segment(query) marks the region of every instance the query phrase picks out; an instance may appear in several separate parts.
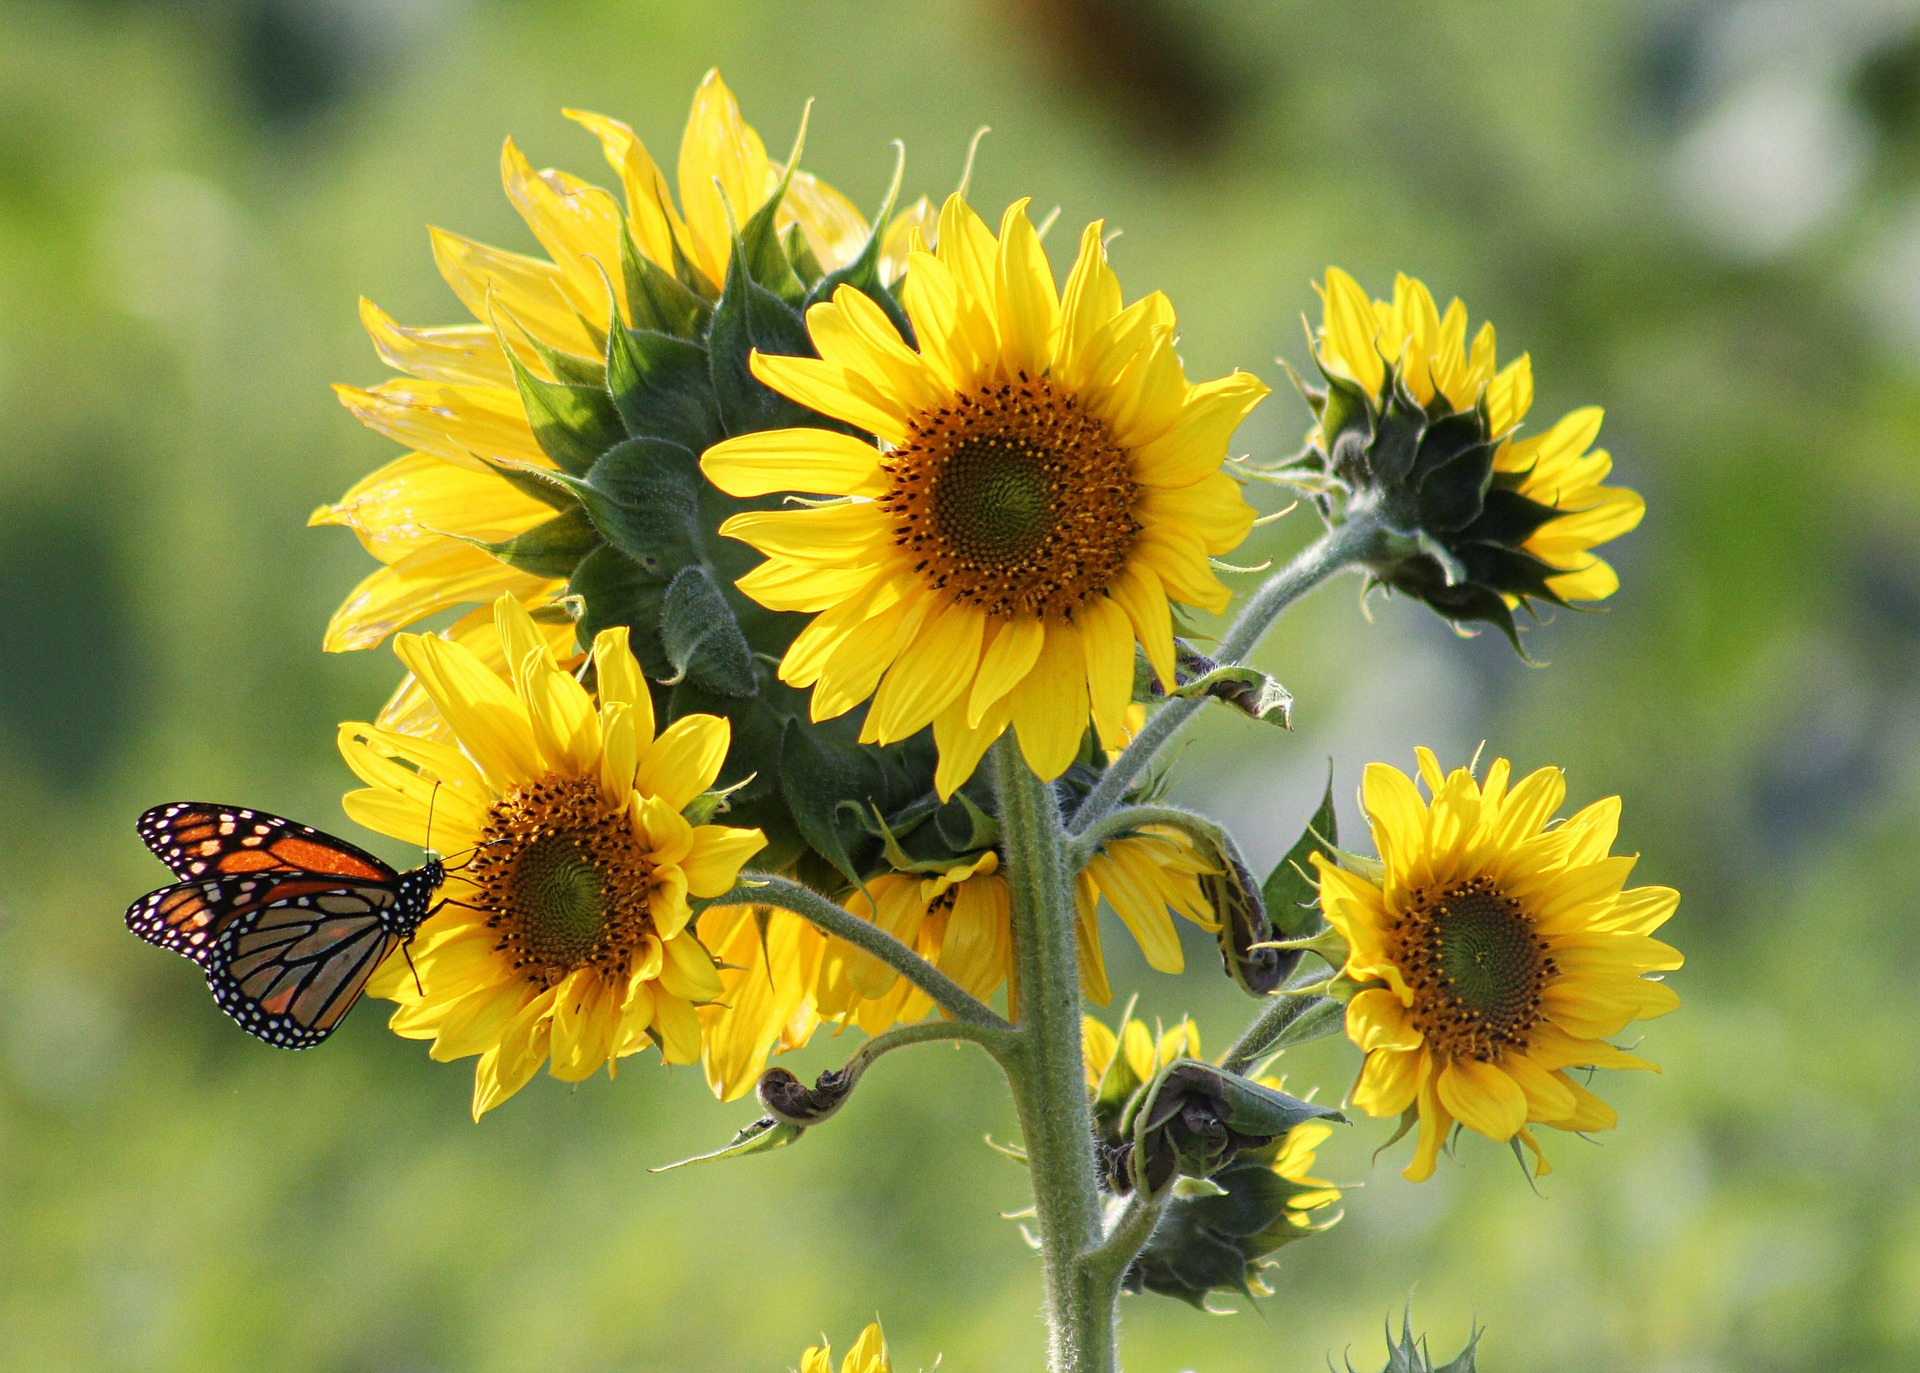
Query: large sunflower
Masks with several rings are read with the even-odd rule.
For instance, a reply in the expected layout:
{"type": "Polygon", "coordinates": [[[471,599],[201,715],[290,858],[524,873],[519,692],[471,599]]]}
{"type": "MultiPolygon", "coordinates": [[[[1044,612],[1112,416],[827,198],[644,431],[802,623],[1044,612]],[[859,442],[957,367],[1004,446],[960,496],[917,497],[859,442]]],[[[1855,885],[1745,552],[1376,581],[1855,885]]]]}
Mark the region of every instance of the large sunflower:
{"type": "Polygon", "coordinates": [[[1540,1157],[1529,1123],[1580,1132],[1612,1128],[1616,1113],[1568,1072],[1580,1068],[1652,1068],[1648,1062],[1605,1042],[1632,1022],[1677,1008],[1679,998],[1651,975],[1680,967],[1681,954],[1651,936],[1674,912],[1680,895],[1667,887],[1624,888],[1635,859],[1608,854],[1618,828],[1619,798],[1597,801],[1558,826],[1550,822],[1566,795],[1561,770],[1545,767],[1509,788],[1510,765],[1496,759],[1482,785],[1464,768],[1444,776],[1432,752],[1418,749],[1419,772],[1433,799],[1425,802],[1410,777],[1383,763],[1366,769],[1362,796],[1380,856],[1378,876],[1347,870],[1316,854],[1323,913],[1349,945],[1344,974],[1364,986],[1347,1005],[1347,1033],[1367,1055],[1352,1099],[1372,1116],[1417,1115],[1420,1138],[1406,1177],[1424,1181],[1455,1122],[1497,1141],[1518,1139],[1540,1157]]]}
{"type": "MultiPolygon", "coordinates": [[[[343,403],[362,423],[413,450],[355,485],[339,502],[316,509],[309,523],[349,526],[383,566],[354,589],[329,623],[324,646],[331,651],[372,647],[396,630],[448,607],[489,602],[502,591],[531,606],[554,598],[566,585],[566,568],[543,569],[541,556],[505,552],[511,540],[556,522],[556,508],[489,464],[553,469],[555,462],[537,438],[507,352],[537,381],[576,383],[575,368],[603,358],[621,276],[623,227],[639,255],[710,302],[724,282],[732,240],[727,214],[743,225],[769,198],[783,177],[717,72],[708,73],[695,95],[678,160],[681,212],[665,177],[631,127],[598,114],[565,112],[597,137],[622,186],[619,196],[559,170],[536,171],[511,139],[502,150],[505,191],[548,258],[503,251],[436,228],[431,234],[436,265],[476,323],[430,328],[403,327],[366,300],[360,312],[382,361],[405,376],[368,388],[336,386],[343,403]]],[[[775,217],[779,228],[796,228],[821,270],[831,271],[852,261],[869,238],[867,221],[843,196],[807,173],[795,171],[775,217]]],[[[619,300],[623,322],[632,324],[630,303],[619,300]]]]}
{"type": "Polygon", "coordinates": [[[1353,387],[1347,398],[1310,391],[1320,422],[1308,439],[1318,461],[1354,491],[1369,494],[1400,532],[1422,535],[1422,553],[1379,571],[1382,579],[1456,620],[1488,620],[1511,627],[1510,612],[1530,596],[1558,602],[1603,600],[1619,588],[1617,574],[1592,550],[1638,526],[1646,504],[1636,492],[1603,484],[1612,470],[1609,454],[1592,448],[1603,418],[1597,406],[1574,410],[1536,436],[1518,436],[1533,402],[1533,374],[1526,354],[1500,369],[1492,324],[1483,324],[1469,344],[1466,307],[1456,298],[1442,315],[1426,285],[1403,274],[1397,277],[1392,300],[1372,300],[1351,276],[1331,267],[1325,276],[1323,322],[1315,341],[1316,356],[1333,392],[1353,387]]]}
{"type": "Polygon", "coordinates": [[[720,489],[741,497],[790,490],[845,499],[807,509],[738,513],[721,527],[768,556],[739,586],[766,607],[815,615],[782,658],[782,680],[812,689],[813,718],[835,717],[872,696],[862,738],[888,744],[932,725],[941,752],[937,785],[944,798],[969,777],[987,746],[1011,725],[1029,764],[1044,778],[1058,777],[1078,755],[1090,716],[1105,746],[1122,741],[1137,642],[1165,687],[1174,681],[1170,601],[1219,612],[1230,598],[1208,562],[1244,539],[1254,515],[1223,466],[1230,434],[1267,389],[1244,372],[1190,386],[1176,351],[1172,308],[1158,292],[1125,308],[1096,223],[1087,227],[1063,297],[1021,200],[1006,211],[998,239],[957,194],[941,210],[936,252],[910,252],[902,299],[918,345],[910,348],[882,309],[860,291],[842,288],[806,315],[818,359],[755,354],[753,374],[773,390],[874,435],[880,445],[825,429],[784,429],[736,437],[707,450],[701,467],[720,489]]]}
{"type": "Polygon", "coordinates": [[[599,702],[558,665],[530,617],[511,595],[495,602],[496,628],[511,675],[490,668],[462,644],[432,636],[404,635],[394,645],[451,733],[451,745],[353,722],[340,727],[341,752],[368,788],[346,795],[346,812],[370,829],[472,856],[450,868],[445,905],[370,980],[369,991],[401,1003],[390,1024],[402,1036],[433,1040],[432,1056],[443,1061],[478,1053],[473,1109],[476,1118],[518,1090],[549,1057],[552,1076],[576,1082],[653,1041],[668,1062],[692,1063],[701,1055],[701,1031],[695,1008],[722,993],[712,958],[689,928],[689,897],[720,896],[764,841],[759,831],[690,822],[682,813],[711,787],[727,750],[728,724],[712,716],[685,715],[656,738],[650,697],[621,629],[603,631],[592,646],[599,702]]]}

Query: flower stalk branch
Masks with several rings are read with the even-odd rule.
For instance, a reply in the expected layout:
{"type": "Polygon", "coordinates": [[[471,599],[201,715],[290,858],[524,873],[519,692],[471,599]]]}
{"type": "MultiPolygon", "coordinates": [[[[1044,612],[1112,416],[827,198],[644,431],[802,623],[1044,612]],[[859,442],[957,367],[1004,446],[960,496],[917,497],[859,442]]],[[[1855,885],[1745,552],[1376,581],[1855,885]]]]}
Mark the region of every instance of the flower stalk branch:
{"type": "MultiPolygon", "coordinates": [[[[1223,665],[1239,665],[1286,610],[1308,592],[1341,571],[1365,561],[1383,533],[1370,519],[1358,515],[1346,522],[1330,527],[1253,595],[1222,640],[1217,661],[1223,665]]],[[[1071,825],[1078,835],[1117,806],[1208,698],[1174,698],[1159,707],[1076,810],[1071,825]]]]}

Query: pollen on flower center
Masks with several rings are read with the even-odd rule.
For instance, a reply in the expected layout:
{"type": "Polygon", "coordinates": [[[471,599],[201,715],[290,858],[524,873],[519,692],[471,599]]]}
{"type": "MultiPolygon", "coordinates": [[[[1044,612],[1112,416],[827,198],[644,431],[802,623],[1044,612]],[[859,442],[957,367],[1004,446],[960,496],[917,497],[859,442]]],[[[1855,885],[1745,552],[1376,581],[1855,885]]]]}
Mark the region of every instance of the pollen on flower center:
{"type": "Polygon", "coordinates": [[[594,779],[551,776],[511,792],[492,805],[474,858],[464,874],[477,890],[474,900],[514,969],[542,988],[552,986],[573,971],[591,965],[613,979],[627,976],[634,951],[652,928],[649,904],[652,870],[624,809],[606,804],[594,779]]]}
{"type": "Polygon", "coordinates": [[[1548,979],[1556,971],[1547,946],[1520,904],[1485,878],[1474,878],[1437,891],[1419,893],[1396,931],[1403,955],[1398,962],[1415,997],[1408,1015],[1439,1052],[1493,1062],[1507,1048],[1524,1048],[1541,1012],[1541,997],[1548,979]]]}
{"type": "Polygon", "coordinates": [[[915,571],[937,590],[997,617],[1032,615],[1064,620],[1124,571],[1141,527],[1134,511],[1138,495],[1129,454],[1114,442],[1107,423],[1083,409],[1075,396],[1045,379],[1022,378],[979,388],[917,418],[907,442],[885,459],[890,486],[880,505],[893,517],[895,541],[913,555],[915,571]]]}

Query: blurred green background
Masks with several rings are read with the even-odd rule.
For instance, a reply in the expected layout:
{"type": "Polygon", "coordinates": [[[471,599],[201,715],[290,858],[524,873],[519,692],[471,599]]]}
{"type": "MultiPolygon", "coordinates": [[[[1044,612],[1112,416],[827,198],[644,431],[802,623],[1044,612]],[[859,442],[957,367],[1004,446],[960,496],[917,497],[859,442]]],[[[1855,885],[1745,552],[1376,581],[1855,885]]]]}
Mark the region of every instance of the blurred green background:
{"type": "MultiPolygon", "coordinates": [[[[699,74],[717,62],[776,151],[815,96],[807,165],[871,206],[904,137],[912,191],[949,189],[982,123],[976,204],[1022,196],[1124,229],[1114,257],[1129,292],[1170,291],[1195,376],[1305,360],[1299,318],[1330,261],[1382,293],[1402,268],[1498,322],[1504,351],[1534,353],[1542,419],[1599,400],[1622,478],[1649,496],[1646,526],[1609,551],[1626,584],[1603,614],[1564,614],[1532,640],[1543,671],[1395,601],[1361,618],[1350,581],[1321,593],[1270,642],[1265,659],[1300,698],[1295,735],[1213,719],[1180,765],[1183,796],[1228,815],[1258,859],[1273,860],[1313,806],[1329,755],[1348,798],[1362,764],[1428,742],[1458,762],[1482,739],[1523,766],[1566,765],[1575,801],[1621,792],[1641,879],[1681,886],[1682,1012],[1645,1028],[1642,1050],[1666,1071],[1606,1080],[1623,1125],[1595,1145],[1559,1136],[1538,1197],[1499,1148],[1471,1138],[1431,1185],[1405,1184],[1379,1121],[1338,1133],[1322,1175],[1359,1184],[1336,1231],[1286,1251],[1259,1313],[1214,1318],[1156,1298],[1127,1303],[1132,1373],[1275,1373],[1378,1358],[1380,1321],[1407,1301],[1449,1352],[1478,1318],[1490,1370],[1910,1369],[1920,1363],[1920,1192],[1915,1189],[1920,912],[1920,33],[1911,7],[1871,0],[1439,5],[1381,0],[923,0],[697,4],[619,0],[0,0],[0,1368],[11,1370],[782,1370],[823,1327],[843,1346],[878,1311],[904,1370],[1038,1368],[1037,1267],[1002,1211],[1022,1205],[1022,1174],[980,1142],[1013,1126],[985,1060],[939,1050],[888,1062],[834,1124],[776,1156],[653,1177],[646,1167],[715,1145],[753,1112],[713,1103],[695,1074],[645,1066],[571,1090],[544,1078],[476,1128],[468,1119],[469,1068],[435,1065],[367,1007],[320,1053],[269,1051],[214,1012],[193,969],[128,937],[119,911],[163,876],[130,831],[138,810],[170,797],[232,799],[341,827],[333,724],[373,712],[398,671],[389,654],[321,655],[325,616],[370,565],[345,533],[301,529],[306,512],[397,451],[341,411],[325,384],[383,375],[355,321],[362,292],[409,324],[461,318],[430,264],[426,223],[530,250],[498,187],[497,148],[511,132],[537,163],[606,175],[564,104],[620,115],[670,155],[699,74]]],[[[1121,963],[1149,1015],[1193,1010],[1216,1048],[1248,1013],[1201,940],[1178,981],[1121,963]]],[[[1269,457],[1292,449],[1307,416],[1283,385],[1238,444],[1269,457]]],[[[1341,1094],[1357,1060],[1330,1042],[1288,1064],[1291,1085],[1341,1094]]],[[[1272,527],[1255,559],[1305,540],[1305,512],[1272,527]]]]}

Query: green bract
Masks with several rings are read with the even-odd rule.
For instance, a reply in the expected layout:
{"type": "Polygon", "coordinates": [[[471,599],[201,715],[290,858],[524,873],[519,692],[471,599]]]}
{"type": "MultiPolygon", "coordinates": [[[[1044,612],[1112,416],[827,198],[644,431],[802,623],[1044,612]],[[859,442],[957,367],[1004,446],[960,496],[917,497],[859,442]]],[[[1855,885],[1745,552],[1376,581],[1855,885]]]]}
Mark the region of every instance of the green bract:
{"type": "Polygon", "coordinates": [[[1322,362],[1323,387],[1294,378],[1319,423],[1299,466],[1322,477],[1315,489],[1324,514],[1339,521],[1363,516],[1378,526],[1382,537],[1364,561],[1372,582],[1420,599],[1452,623],[1492,623],[1519,647],[1511,599],[1528,608],[1532,600],[1568,604],[1548,583],[1562,573],[1520,547],[1541,527],[1564,512],[1520,494],[1527,473],[1495,470],[1494,458],[1505,435],[1494,431],[1484,394],[1471,409],[1455,410],[1440,392],[1424,407],[1415,397],[1399,368],[1389,364],[1380,394],[1372,396],[1322,362]]]}

